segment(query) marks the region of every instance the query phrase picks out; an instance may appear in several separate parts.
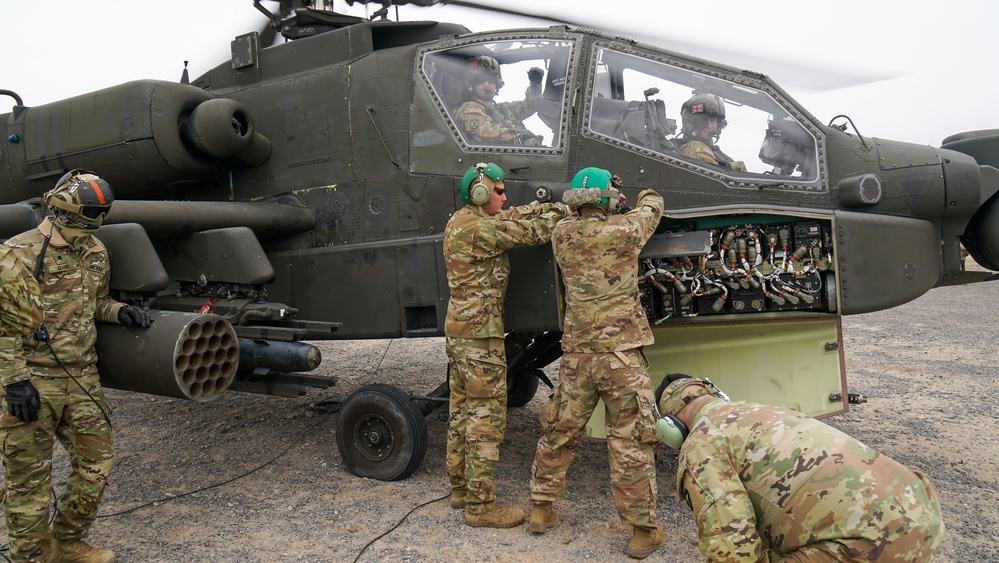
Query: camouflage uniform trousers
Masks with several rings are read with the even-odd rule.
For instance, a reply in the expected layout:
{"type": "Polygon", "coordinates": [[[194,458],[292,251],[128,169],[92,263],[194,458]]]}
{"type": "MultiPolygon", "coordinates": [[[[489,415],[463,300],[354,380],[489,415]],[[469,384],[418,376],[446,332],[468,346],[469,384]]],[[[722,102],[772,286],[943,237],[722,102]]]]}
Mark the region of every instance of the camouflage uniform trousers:
{"type": "Polygon", "coordinates": [[[599,399],[603,399],[606,411],[606,429],[611,481],[615,505],[622,520],[634,526],[654,527],[657,490],[653,446],[656,441],[653,410],[653,395],[647,370],[648,361],[638,348],[617,353],[566,353],[561,360],[559,382],[542,413],[541,423],[544,433],[538,443],[530,483],[532,500],[553,502],[562,497],[566,484],[566,473],[578,450],[585,426],[596,406],[599,399]]]}
{"type": "Polygon", "coordinates": [[[24,423],[8,413],[5,400],[0,421],[0,435],[3,441],[2,460],[6,471],[4,509],[12,560],[48,562],[52,537],[62,540],[78,540],[86,537],[93,522],[112,466],[112,433],[100,409],[110,414],[95,366],[84,368],[81,375],[74,374],[80,386],[60,370],[31,366],[32,382],[39,392],[42,401],[38,422],[24,423]],[[51,475],[52,450],[57,437],[69,454],[71,468],[64,492],[59,500],[53,527],[49,528],[49,505],[52,494],[51,475]],[[63,377],[44,376],[39,373],[63,373],[63,377]],[[89,392],[94,401],[82,390],[81,386],[89,392]]]}
{"type": "Polygon", "coordinates": [[[503,338],[471,339],[448,337],[445,342],[450,364],[449,382],[450,386],[449,425],[447,439],[447,468],[451,491],[466,489],[467,512],[475,514],[489,511],[495,502],[496,488],[493,481],[495,466],[499,457],[499,448],[504,436],[506,425],[507,393],[505,347],[503,338]]]}
{"type": "Polygon", "coordinates": [[[940,545],[944,532],[944,527],[935,486],[921,471],[912,471],[924,487],[927,504],[905,515],[910,517],[906,525],[891,526],[888,530],[888,535],[878,542],[861,539],[843,539],[826,541],[806,546],[784,556],[771,552],[770,561],[781,563],[858,563],[876,560],[883,563],[927,562],[940,552],[940,545]]]}

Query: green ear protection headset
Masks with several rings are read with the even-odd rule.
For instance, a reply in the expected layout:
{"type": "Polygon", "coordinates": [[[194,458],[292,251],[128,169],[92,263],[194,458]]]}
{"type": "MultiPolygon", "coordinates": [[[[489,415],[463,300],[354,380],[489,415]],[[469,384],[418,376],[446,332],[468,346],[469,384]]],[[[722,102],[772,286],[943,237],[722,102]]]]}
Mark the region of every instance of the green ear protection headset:
{"type": "Polygon", "coordinates": [[[463,176],[460,188],[460,197],[466,204],[483,205],[490,201],[492,188],[485,182],[486,178],[492,181],[494,186],[505,178],[505,173],[499,166],[493,163],[479,163],[469,168],[463,176]]]}
{"type": "Polygon", "coordinates": [[[676,415],[684,406],[700,396],[709,394],[729,402],[730,398],[707,378],[694,378],[685,374],[675,373],[667,375],[658,387],[655,394],[654,409],[657,421],[655,426],[657,437],[670,448],[679,450],[689,433],[689,428],[676,415]],[[681,389],[689,385],[696,385],[704,387],[704,392],[690,395],[681,400],[677,398],[681,389]],[[666,403],[662,401],[665,395],[666,403]],[[659,409],[662,402],[663,408],[659,409]]]}

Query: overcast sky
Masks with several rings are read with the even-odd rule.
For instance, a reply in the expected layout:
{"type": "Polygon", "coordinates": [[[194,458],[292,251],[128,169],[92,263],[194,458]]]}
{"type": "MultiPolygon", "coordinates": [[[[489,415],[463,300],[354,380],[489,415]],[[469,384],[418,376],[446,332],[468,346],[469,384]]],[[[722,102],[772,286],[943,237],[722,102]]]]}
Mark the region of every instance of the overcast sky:
{"type": "MultiPolygon", "coordinates": [[[[837,114],[849,114],[863,135],[938,146],[944,137],[961,131],[999,128],[999,78],[995,75],[999,54],[999,3],[989,0],[840,0],[823,2],[802,0],[711,0],[700,2],[661,0],[481,0],[507,9],[533,10],[648,41],[655,37],[673,49],[771,75],[787,92],[824,123],[837,114]],[[866,83],[829,90],[829,82],[841,86],[853,80],[866,83]]],[[[43,2],[0,0],[0,19],[4,24],[5,49],[0,61],[0,88],[16,91],[28,106],[43,104],[142,77],[178,81],[185,60],[189,60],[192,78],[229,58],[229,42],[237,35],[262,27],[265,20],[249,0],[50,0],[43,2]]],[[[474,31],[520,27],[544,27],[550,23],[437,5],[431,8],[399,8],[402,18],[460,22],[474,31]]],[[[363,16],[366,7],[337,0],[336,9],[363,16]]],[[[0,96],[0,112],[8,112],[14,101],[0,96]]]]}

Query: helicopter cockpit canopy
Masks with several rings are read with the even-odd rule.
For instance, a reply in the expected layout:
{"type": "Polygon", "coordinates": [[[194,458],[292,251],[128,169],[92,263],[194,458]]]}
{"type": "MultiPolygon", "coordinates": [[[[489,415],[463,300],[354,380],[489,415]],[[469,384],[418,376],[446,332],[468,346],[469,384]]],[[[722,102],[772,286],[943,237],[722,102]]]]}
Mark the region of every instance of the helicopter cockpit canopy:
{"type": "Polygon", "coordinates": [[[721,150],[733,160],[744,163],[746,170],[723,170],[729,175],[779,175],[792,180],[815,181],[818,168],[818,153],[816,138],[770,94],[747,85],[735,83],[689,67],[685,68],[633,52],[625,53],[608,46],[598,46],[596,50],[594,76],[586,125],[586,133],[632,150],[666,156],[716,172],[722,168],[682,154],[681,149],[687,140],[678,127],[682,105],[695,94],[712,94],[724,101],[724,120],[727,124],[716,139],[716,149],[721,150]]]}
{"type": "Polygon", "coordinates": [[[429,52],[423,58],[421,69],[442,105],[442,109],[466,144],[471,147],[521,146],[525,148],[559,148],[563,119],[566,78],[573,42],[568,40],[523,39],[519,40],[501,40],[429,52]],[[499,73],[494,73],[491,68],[484,75],[501,77],[492,96],[493,104],[480,102],[469,109],[469,102],[475,100],[473,89],[483,60],[491,66],[493,60],[499,64],[499,73]],[[530,85],[529,70],[542,69],[540,95],[531,96],[526,93],[530,85]],[[504,131],[486,133],[486,127],[504,131]]]}

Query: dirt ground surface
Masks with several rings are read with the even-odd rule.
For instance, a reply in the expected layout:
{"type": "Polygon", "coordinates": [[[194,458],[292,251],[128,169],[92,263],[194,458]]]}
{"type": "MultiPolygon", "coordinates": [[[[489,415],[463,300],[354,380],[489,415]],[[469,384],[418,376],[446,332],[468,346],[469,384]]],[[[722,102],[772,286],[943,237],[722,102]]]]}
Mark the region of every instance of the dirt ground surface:
{"type": "MultiPolygon", "coordinates": [[[[446,561],[625,561],[630,529],[619,521],[612,503],[605,443],[587,440],[570,471],[557,528],[542,536],[531,535],[522,527],[505,530],[475,529],[463,524],[462,511],[449,509],[444,468],[446,421],[433,415],[426,418],[430,441],[426,459],[413,476],[397,483],[356,478],[343,467],[336,445],[335,414],[315,414],[309,406],[326,399],[338,400],[366,383],[390,383],[414,394],[426,394],[444,379],[446,359],[441,338],[322,343],[324,362],[318,373],[337,378],[336,386],[293,399],[232,393],[205,404],[111,390],[108,396],[114,410],[116,465],[91,539],[94,544],[115,550],[121,562],[446,561]]],[[[939,563],[999,562],[999,409],[995,402],[999,389],[999,327],[992,312],[999,286],[992,282],[969,286],[937,288],[914,302],[887,311],[843,318],[846,367],[851,392],[863,393],[869,401],[827,421],[908,466],[928,473],[938,488],[948,530],[939,563]]],[[[511,410],[497,474],[500,500],[529,509],[528,476],[539,431],[538,417],[547,395],[544,386],[526,407],[511,410]]],[[[673,493],[676,454],[663,449],[658,457],[659,517],[667,533],[667,544],[650,557],[650,561],[685,562],[701,560],[689,511],[673,493]]],[[[62,489],[68,461],[61,452],[54,461],[54,482],[62,489]]]]}

